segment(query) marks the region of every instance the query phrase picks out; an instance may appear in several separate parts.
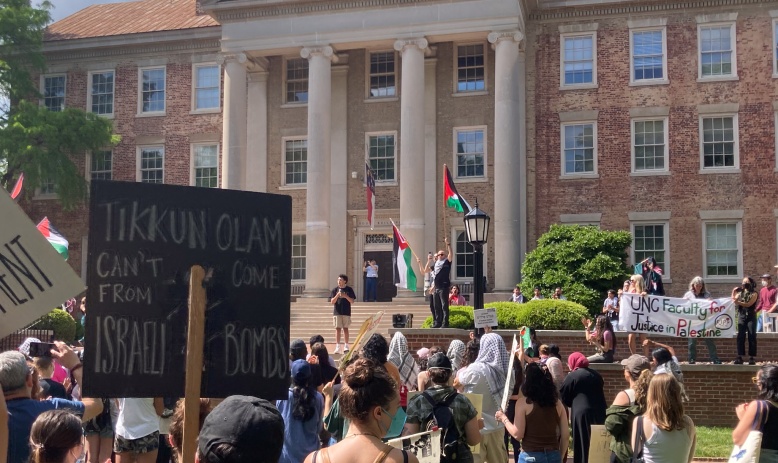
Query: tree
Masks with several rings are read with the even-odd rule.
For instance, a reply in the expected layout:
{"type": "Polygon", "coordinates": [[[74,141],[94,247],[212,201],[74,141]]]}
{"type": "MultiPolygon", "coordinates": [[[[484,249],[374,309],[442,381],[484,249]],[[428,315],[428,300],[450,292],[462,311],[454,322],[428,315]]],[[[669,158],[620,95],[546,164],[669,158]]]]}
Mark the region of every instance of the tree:
{"type": "Polygon", "coordinates": [[[111,121],[75,108],[68,108],[60,112],[49,111],[36,102],[41,96],[36,87],[34,76],[45,72],[45,58],[42,50],[45,27],[50,21],[49,11],[51,4],[46,0],[36,7],[32,6],[29,0],[0,0],[0,91],[6,106],[0,116],[0,184],[8,190],[22,171],[25,175],[25,192],[33,191],[45,181],[54,183],[59,197],[64,207],[72,208],[86,197],[87,185],[83,174],[74,162],[79,157],[83,157],[90,151],[102,149],[118,142],[118,137],[113,135],[111,121]]]}
{"type": "Polygon", "coordinates": [[[631,233],[624,231],[606,231],[594,226],[564,225],[552,225],[548,232],[542,235],[538,240],[536,249],[527,254],[522,269],[523,280],[521,285],[523,293],[530,295],[535,286],[539,286],[547,298],[556,287],[561,287],[569,300],[580,303],[594,313],[599,313],[608,289],[618,289],[629,275],[626,250],[631,244],[631,233]]]}

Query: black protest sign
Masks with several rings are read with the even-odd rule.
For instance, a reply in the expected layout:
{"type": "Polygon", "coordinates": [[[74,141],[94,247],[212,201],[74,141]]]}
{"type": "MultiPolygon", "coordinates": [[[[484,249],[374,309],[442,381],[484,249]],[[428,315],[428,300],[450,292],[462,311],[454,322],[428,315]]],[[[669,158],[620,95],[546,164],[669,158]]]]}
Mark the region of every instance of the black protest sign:
{"type": "Polygon", "coordinates": [[[216,189],[125,182],[93,181],[90,193],[90,220],[88,246],[87,297],[83,395],[93,397],[179,397],[184,395],[187,331],[189,270],[193,264],[201,265],[206,271],[205,287],[207,296],[204,357],[201,397],[224,397],[235,394],[259,396],[268,399],[287,398],[291,276],[291,198],[287,196],[216,189]]]}

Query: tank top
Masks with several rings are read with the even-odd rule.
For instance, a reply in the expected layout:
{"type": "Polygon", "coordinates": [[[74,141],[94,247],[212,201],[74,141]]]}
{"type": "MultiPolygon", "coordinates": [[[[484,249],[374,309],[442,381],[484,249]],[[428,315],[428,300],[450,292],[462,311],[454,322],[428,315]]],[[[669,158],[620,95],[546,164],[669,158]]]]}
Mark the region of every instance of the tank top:
{"type": "Polygon", "coordinates": [[[635,404],[635,393],[634,389],[630,388],[623,391],[628,397],[629,401],[629,405],[631,406],[635,404]]]}
{"type": "Polygon", "coordinates": [[[653,434],[644,444],[644,463],[656,463],[680,461],[685,461],[691,448],[692,440],[689,434],[688,422],[686,427],[681,430],[666,431],[659,428],[652,422],[653,434]]]}
{"type": "Polygon", "coordinates": [[[557,431],[558,427],[559,419],[557,415],[556,406],[545,407],[541,407],[534,405],[532,410],[526,417],[525,435],[522,441],[522,450],[529,452],[538,452],[546,450],[558,450],[559,446],[559,440],[557,431]]]}
{"type": "MultiPolygon", "coordinates": [[[[763,436],[774,436],[778,435],[778,404],[771,401],[767,401],[768,407],[768,416],[767,420],[764,424],[763,431],[763,436]]],[[[761,448],[763,449],[778,450],[778,439],[764,439],[763,437],[761,448]]]]}

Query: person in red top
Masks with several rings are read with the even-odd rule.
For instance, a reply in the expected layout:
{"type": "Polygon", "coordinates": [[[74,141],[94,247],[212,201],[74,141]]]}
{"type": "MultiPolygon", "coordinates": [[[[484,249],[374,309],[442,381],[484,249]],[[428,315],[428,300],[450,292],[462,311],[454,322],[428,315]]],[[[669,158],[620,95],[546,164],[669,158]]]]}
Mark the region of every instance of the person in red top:
{"type": "Polygon", "coordinates": [[[763,274],[761,277],[761,281],[762,287],[759,294],[759,299],[757,303],[757,332],[762,332],[763,328],[763,313],[774,312],[777,306],[776,301],[778,294],[778,289],[772,282],[772,276],[769,274],[763,274]]]}

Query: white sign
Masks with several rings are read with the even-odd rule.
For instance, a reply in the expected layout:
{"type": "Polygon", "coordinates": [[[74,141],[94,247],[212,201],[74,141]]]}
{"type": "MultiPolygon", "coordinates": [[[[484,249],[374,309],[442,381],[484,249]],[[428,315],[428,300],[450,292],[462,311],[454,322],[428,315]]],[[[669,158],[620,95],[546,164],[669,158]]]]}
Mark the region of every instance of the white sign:
{"type": "Polygon", "coordinates": [[[620,303],[619,325],[624,331],[687,338],[729,338],[736,335],[736,310],[735,305],[731,298],[706,299],[686,299],[657,296],[642,296],[630,293],[623,293],[620,303]]]}
{"type": "Polygon", "coordinates": [[[390,440],[386,443],[396,448],[403,449],[415,455],[420,463],[439,463],[441,458],[441,430],[423,432],[390,440]]]}
{"type": "Polygon", "coordinates": [[[63,258],[37,229],[35,225],[9,195],[2,192],[0,196],[0,215],[3,219],[3,224],[0,228],[0,338],[26,326],[54,309],[68,299],[83,291],[84,287],[81,280],[63,258]]]}
{"type": "Polygon", "coordinates": [[[500,409],[504,411],[507,410],[507,406],[510,398],[513,386],[512,382],[514,374],[513,375],[514,364],[518,347],[516,335],[514,334],[511,348],[510,353],[508,369],[506,377],[506,381],[503,393],[500,409]]]}
{"type": "Polygon", "coordinates": [[[475,328],[494,327],[498,326],[497,315],[496,308],[486,308],[474,310],[474,324],[475,328]]]}

